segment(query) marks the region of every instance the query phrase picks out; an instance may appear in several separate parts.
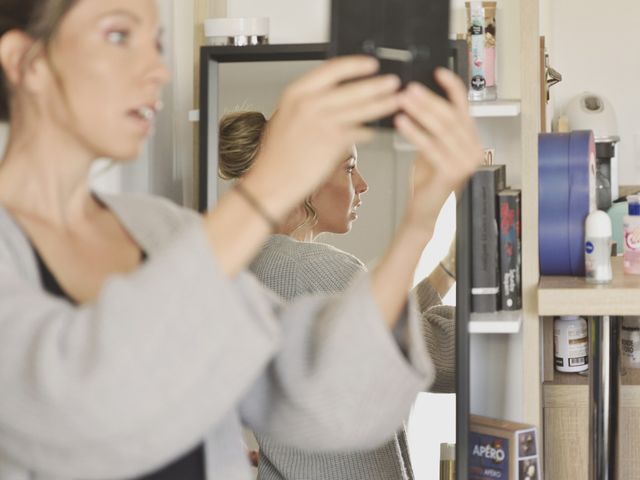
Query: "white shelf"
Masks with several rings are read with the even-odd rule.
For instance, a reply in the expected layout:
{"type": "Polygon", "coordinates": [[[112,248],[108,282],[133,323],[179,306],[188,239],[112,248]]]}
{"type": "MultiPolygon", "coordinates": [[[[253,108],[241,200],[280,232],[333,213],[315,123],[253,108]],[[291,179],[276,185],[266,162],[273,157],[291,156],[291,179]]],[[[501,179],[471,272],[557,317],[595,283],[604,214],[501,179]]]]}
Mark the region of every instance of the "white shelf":
{"type": "Polygon", "coordinates": [[[493,313],[471,313],[469,325],[469,333],[476,334],[514,334],[520,331],[522,323],[522,311],[501,311],[493,313]]]}
{"type": "Polygon", "coordinates": [[[473,117],[480,118],[514,117],[519,116],[521,111],[521,105],[519,100],[496,100],[494,101],[470,102],[470,113],[473,117]]]}

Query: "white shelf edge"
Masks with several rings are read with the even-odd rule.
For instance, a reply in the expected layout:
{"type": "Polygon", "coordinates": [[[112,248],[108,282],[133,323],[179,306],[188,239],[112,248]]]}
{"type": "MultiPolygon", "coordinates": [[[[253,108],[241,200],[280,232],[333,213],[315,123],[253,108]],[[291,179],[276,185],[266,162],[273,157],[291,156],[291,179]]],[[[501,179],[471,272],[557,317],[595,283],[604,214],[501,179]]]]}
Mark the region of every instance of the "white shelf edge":
{"type": "Polygon", "coordinates": [[[515,117],[519,116],[521,111],[521,102],[518,100],[493,100],[495,101],[477,102],[470,102],[470,113],[472,117],[479,118],[515,117]]]}
{"type": "Polygon", "coordinates": [[[523,316],[521,311],[501,311],[493,313],[471,313],[469,324],[469,333],[474,334],[515,334],[520,332],[523,316]]]}

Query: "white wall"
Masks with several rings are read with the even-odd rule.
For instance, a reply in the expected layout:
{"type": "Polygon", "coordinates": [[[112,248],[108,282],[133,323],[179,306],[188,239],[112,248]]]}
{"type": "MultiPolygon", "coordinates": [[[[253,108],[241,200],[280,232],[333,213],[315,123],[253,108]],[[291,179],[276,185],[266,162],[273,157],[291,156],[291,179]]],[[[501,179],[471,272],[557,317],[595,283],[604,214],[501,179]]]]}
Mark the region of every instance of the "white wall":
{"type": "Polygon", "coordinates": [[[547,12],[542,32],[547,36],[552,66],[562,73],[563,81],[552,89],[552,99],[556,111],[561,110],[570,98],[585,91],[591,91],[602,95],[610,100],[616,110],[621,139],[620,148],[620,184],[640,184],[640,92],[637,87],[640,76],[640,60],[636,50],[638,43],[638,28],[640,24],[640,3],[632,0],[612,0],[605,2],[598,0],[543,0],[543,11],[547,12]]]}
{"type": "Polygon", "coordinates": [[[194,33],[193,29],[194,19],[193,3],[174,0],[157,0],[160,10],[165,31],[164,41],[166,63],[172,72],[172,82],[164,88],[162,96],[164,108],[157,119],[155,133],[148,141],[140,158],[125,165],[111,166],[105,170],[104,165],[97,165],[94,171],[94,187],[100,190],[114,192],[120,191],[150,193],[164,196],[184,205],[191,205],[193,196],[193,125],[188,120],[188,113],[193,107],[194,33]]]}

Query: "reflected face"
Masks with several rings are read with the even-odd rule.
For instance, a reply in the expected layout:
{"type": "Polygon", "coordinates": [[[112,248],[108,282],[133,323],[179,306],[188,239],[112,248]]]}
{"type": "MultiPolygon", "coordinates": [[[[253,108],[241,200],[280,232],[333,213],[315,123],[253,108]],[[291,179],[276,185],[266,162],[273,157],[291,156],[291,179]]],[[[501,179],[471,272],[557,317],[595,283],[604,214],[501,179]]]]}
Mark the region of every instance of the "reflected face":
{"type": "Polygon", "coordinates": [[[336,169],[329,178],[316,192],[311,199],[318,216],[318,221],[314,229],[314,235],[327,232],[341,234],[351,231],[352,223],[358,218],[357,211],[361,204],[361,197],[368,189],[368,185],[357,168],[357,151],[354,146],[352,151],[347,153],[348,157],[336,169]]]}
{"type": "Polygon", "coordinates": [[[170,78],[161,56],[159,14],[154,0],[79,0],[64,18],[49,50],[51,65],[51,79],[40,99],[44,113],[94,157],[107,157],[118,160],[132,159],[138,156],[144,141],[151,131],[158,107],[162,87],[170,78]]]}

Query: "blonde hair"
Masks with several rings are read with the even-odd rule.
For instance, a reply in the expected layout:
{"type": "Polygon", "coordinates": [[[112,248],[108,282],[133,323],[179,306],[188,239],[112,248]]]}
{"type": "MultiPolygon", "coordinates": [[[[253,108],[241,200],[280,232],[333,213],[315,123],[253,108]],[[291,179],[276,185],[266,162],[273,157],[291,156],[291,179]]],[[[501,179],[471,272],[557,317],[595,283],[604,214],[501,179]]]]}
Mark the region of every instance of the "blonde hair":
{"type": "MultiPolygon", "coordinates": [[[[230,113],[222,117],[219,128],[219,158],[218,171],[221,178],[227,180],[239,179],[250,170],[260,150],[261,143],[268,121],[262,113],[254,111],[242,111],[230,113]]],[[[318,216],[309,196],[302,202],[305,214],[305,220],[294,228],[294,232],[303,228],[312,227],[317,223],[318,216]]]]}

